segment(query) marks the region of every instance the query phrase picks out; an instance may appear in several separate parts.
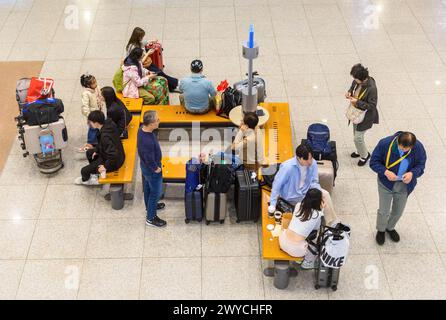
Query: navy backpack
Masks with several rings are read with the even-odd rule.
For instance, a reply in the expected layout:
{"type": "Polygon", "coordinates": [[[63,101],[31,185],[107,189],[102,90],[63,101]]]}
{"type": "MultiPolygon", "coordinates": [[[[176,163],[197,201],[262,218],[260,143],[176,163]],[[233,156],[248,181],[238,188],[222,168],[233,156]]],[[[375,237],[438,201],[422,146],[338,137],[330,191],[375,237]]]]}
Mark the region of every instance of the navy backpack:
{"type": "Polygon", "coordinates": [[[318,123],[314,123],[316,124],[312,124],[308,127],[307,136],[307,142],[310,147],[314,153],[324,155],[329,155],[332,151],[330,143],[330,132],[328,126],[324,124],[318,123]]]}

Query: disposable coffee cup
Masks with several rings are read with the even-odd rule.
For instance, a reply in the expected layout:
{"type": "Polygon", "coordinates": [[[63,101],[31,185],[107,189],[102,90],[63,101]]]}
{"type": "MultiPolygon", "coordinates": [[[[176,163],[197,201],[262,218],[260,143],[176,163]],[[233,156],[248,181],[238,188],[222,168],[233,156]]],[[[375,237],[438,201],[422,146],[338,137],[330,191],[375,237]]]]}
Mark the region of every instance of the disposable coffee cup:
{"type": "Polygon", "coordinates": [[[274,214],[274,216],[276,224],[280,224],[282,220],[282,213],[280,211],[276,211],[274,214]]]}
{"type": "Polygon", "coordinates": [[[105,179],[106,177],[106,171],[103,171],[103,173],[102,171],[100,175],[102,179],[105,179]]]}

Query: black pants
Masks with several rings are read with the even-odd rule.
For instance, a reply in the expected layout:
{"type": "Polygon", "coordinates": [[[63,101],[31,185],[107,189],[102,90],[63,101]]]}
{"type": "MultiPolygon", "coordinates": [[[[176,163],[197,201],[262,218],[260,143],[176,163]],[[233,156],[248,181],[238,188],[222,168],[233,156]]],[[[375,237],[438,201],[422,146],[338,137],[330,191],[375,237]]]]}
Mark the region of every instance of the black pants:
{"type": "Polygon", "coordinates": [[[156,72],[158,75],[163,77],[167,79],[168,83],[169,91],[171,92],[178,87],[178,79],[173,77],[169,76],[152,63],[149,67],[148,70],[154,72],[156,72]]]}
{"type": "Polygon", "coordinates": [[[86,153],[87,159],[89,163],[89,164],[81,169],[82,181],[86,181],[89,180],[91,174],[98,174],[98,168],[103,162],[103,161],[97,154],[93,159],[93,153],[96,152],[92,149],[88,149],[86,153]]]}

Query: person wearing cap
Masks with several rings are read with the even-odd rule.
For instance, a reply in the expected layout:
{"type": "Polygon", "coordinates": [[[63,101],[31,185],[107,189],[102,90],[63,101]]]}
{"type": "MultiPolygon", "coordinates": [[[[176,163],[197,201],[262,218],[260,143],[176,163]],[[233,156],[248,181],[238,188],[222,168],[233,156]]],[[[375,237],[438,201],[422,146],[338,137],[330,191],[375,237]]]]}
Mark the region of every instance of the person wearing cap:
{"type": "Polygon", "coordinates": [[[214,104],[214,99],[216,95],[216,91],[211,81],[209,80],[202,74],[203,70],[203,64],[201,60],[193,60],[191,64],[191,76],[180,80],[179,90],[183,93],[179,97],[181,105],[190,113],[199,114],[207,113],[214,104]]]}
{"type": "Polygon", "coordinates": [[[417,179],[423,175],[427,158],[425,149],[421,142],[417,140],[415,135],[410,132],[397,132],[397,134],[381,139],[371,155],[370,166],[372,170],[378,174],[378,183],[379,205],[376,228],[377,229],[376,240],[379,245],[385,244],[385,233],[388,233],[392,241],[396,242],[400,242],[400,237],[395,228],[397,223],[403,214],[408,197],[414,189],[417,183],[417,179]]]}

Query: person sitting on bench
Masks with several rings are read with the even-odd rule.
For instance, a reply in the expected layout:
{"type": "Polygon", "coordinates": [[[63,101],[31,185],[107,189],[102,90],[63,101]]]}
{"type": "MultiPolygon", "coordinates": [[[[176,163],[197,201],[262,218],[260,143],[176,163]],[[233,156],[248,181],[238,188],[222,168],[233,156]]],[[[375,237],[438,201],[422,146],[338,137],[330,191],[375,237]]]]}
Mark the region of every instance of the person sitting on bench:
{"type": "Polygon", "coordinates": [[[261,130],[257,130],[257,126],[259,121],[257,114],[253,112],[245,114],[241,125],[232,145],[232,148],[243,161],[244,168],[257,172],[264,161],[263,146],[263,136],[261,130]]]}
{"type": "Polygon", "coordinates": [[[312,269],[315,267],[316,255],[309,250],[308,249],[308,244],[306,240],[313,230],[319,230],[321,223],[321,219],[323,215],[324,204],[322,192],[318,189],[313,188],[308,190],[305,197],[302,202],[297,204],[290,222],[288,228],[283,230],[279,237],[279,242],[280,248],[292,257],[305,257],[301,265],[301,269],[312,269]]]}
{"type": "Polygon", "coordinates": [[[132,119],[132,115],[121,100],[117,97],[115,92],[112,87],[107,86],[101,89],[101,93],[105,101],[107,112],[107,118],[111,119],[116,124],[119,134],[123,138],[127,138],[127,128],[132,119]]]}
{"type": "Polygon", "coordinates": [[[325,216],[327,221],[327,225],[332,225],[339,222],[336,216],[330,194],[320,186],[319,182],[317,162],[313,159],[310,148],[303,143],[296,148],[296,157],[283,162],[274,178],[271,194],[270,204],[267,211],[271,214],[275,213],[277,201],[280,197],[294,206],[303,200],[309,189],[314,188],[321,190],[325,206],[325,216]]]}
{"type": "Polygon", "coordinates": [[[124,164],[125,158],[125,153],[120,138],[118,130],[114,122],[110,119],[105,119],[104,114],[100,111],[92,111],[88,117],[89,124],[92,128],[99,129],[98,140],[98,144],[94,148],[86,150],[86,154],[89,164],[81,169],[81,177],[76,178],[75,184],[81,185],[98,185],[98,174],[105,172],[112,172],[117,170],[124,164]]]}
{"type": "Polygon", "coordinates": [[[195,114],[206,114],[215,104],[216,89],[214,87],[211,81],[206,78],[202,73],[203,69],[203,63],[199,60],[193,60],[191,64],[191,69],[192,75],[189,77],[181,79],[180,82],[179,88],[182,93],[179,97],[181,105],[189,112],[195,114]]]}

